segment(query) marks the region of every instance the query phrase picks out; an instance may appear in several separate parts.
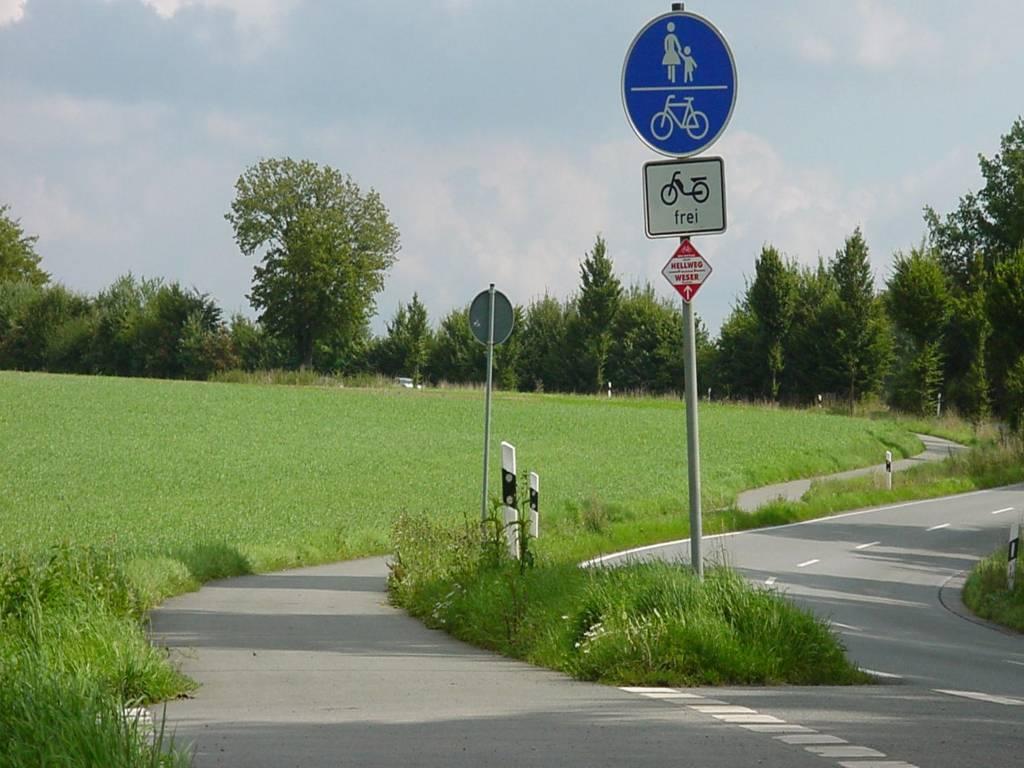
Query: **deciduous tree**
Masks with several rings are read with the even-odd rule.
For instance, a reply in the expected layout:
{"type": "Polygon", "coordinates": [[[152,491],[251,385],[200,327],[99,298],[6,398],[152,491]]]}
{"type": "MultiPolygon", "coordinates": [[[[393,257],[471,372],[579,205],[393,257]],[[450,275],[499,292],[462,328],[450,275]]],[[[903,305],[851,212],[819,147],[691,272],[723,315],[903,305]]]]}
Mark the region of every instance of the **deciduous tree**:
{"type": "Polygon", "coordinates": [[[381,290],[387,269],[394,263],[399,247],[399,234],[378,194],[372,190],[364,194],[351,178],[330,167],[286,158],[263,160],[248,169],[236,182],[236,197],[226,218],[234,226],[236,242],[246,256],[262,252],[261,263],[255,269],[250,301],[260,312],[260,323],[271,333],[289,341],[302,367],[313,367],[316,343],[330,336],[356,336],[362,332],[374,308],[374,296],[381,290]]]}

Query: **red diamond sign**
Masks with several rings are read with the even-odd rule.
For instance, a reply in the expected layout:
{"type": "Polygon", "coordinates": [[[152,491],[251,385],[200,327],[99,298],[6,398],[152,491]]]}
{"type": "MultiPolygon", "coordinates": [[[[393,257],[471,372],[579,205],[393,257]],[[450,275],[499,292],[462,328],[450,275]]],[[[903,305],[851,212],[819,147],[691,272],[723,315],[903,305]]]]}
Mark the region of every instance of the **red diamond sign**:
{"type": "Polygon", "coordinates": [[[706,279],[711,274],[712,268],[696,249],[689,240],[684,240],[661,272],[682,297],[684,301],[690,302],[706,279]]]}

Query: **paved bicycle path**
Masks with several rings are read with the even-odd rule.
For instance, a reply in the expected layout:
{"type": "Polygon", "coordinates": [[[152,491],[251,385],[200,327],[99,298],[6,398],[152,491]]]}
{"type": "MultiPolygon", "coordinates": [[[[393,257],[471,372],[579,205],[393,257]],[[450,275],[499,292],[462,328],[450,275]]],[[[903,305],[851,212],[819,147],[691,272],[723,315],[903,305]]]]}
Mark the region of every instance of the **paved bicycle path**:
{"type": "MultiPolygon", "coordinates": [[[[194,744],[196,767],[223,766],[282,768],[289,766],[603,766],[699,765],[704,767],[754,765],[776,768],[823,766],[821,758],[759,734],[756,718],[748,728],[725,724],[678,698],[649,698],[615,688],[573,681],[564,675],[484,652],[427,627],[387,603],[385,558],[373,558],[270,574],[256,575],[211,582],[197,592],[173,598],[152,613],[152,637],[156,644],[169,647],[185,673],[202,684],[192,698],[167,704],[167,725],[180,742],[194,744]]],[[[830,722],[837,717],[824,698],[819,710],[807,709],[807,723],[830,722]]],[[[702,705],[728,705],[712,690],[700,692],[702,705]]],[[[847,723],[875,720],[856,710],[845,716],[847,723]]],[[[921,701],[922,716],[935,711],[935,702],[921,701]]]]}
{"type": "MultiPolygon", "coordinates": [[[[829,475],[791,481],[742,492],[737,498],[737,505],[742,511],[752,512],[762,505],[779,499],[798,501],[810,488],[813,482],[825,479],[837,480],[886,471],[883,463],[829,475]]],[[[914,457],[893,461],[893,472],[899,472],[929,461],[940,461],[968,447],[939,437],[917,434],[926,449],[914,457]]]]}

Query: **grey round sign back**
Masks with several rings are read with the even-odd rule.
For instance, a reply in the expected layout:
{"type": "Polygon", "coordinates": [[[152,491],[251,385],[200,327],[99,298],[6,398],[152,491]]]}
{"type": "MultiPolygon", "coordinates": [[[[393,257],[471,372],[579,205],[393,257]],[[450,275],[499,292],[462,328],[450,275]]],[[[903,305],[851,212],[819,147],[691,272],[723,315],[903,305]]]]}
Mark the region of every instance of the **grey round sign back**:
{"type": "MultiPolygon", "coordinates": [[[[494,344],[500,344],[507,340],[513,330],[514,316],[512,305],[504,294],[499,291],[494,290],[494,333],[493,340],[494,344]]],[[[473,334],[478,341],[484,344],[488,343],[490,297],[489,290],[484,290],[474,298],[470,307],[469,316],[470,326],[473,334]]]]}

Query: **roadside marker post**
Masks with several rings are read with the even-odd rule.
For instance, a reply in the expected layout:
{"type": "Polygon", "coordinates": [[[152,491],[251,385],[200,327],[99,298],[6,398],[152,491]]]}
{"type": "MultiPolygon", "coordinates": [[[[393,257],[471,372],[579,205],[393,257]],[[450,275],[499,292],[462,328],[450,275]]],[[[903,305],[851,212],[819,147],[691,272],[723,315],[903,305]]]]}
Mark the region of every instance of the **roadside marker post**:
{"type": "Polygon", "coordinates": [[[508,442],[501,442],[502,458],[502,490],[503,518],[509,554],[514,559],[520,559],[520,538],[516,471],[516,448],[508,442]]]}
{"type": "Polygon", "coordinates": [[[1014,588],[1017,561],[1019,554],[1020,544],[1021,540],[1019,523],[1015,523],[1011,526],[1008,550],[1008,558],[1007,575],[1008,587],[1011,592],[1014,588]]]}
{"type": "Polygon", "coordinates": [[[892,490],[892,451],[887,450],[885,454],[885,462],[886,480],[887,490],[892,490]]]}
{"type": "Polygon", "coordinates": [[[530,518],[530,536],[535,539],[539,537],[539,475],[532,471],[529,476],[529,496],[530,518]]]}

